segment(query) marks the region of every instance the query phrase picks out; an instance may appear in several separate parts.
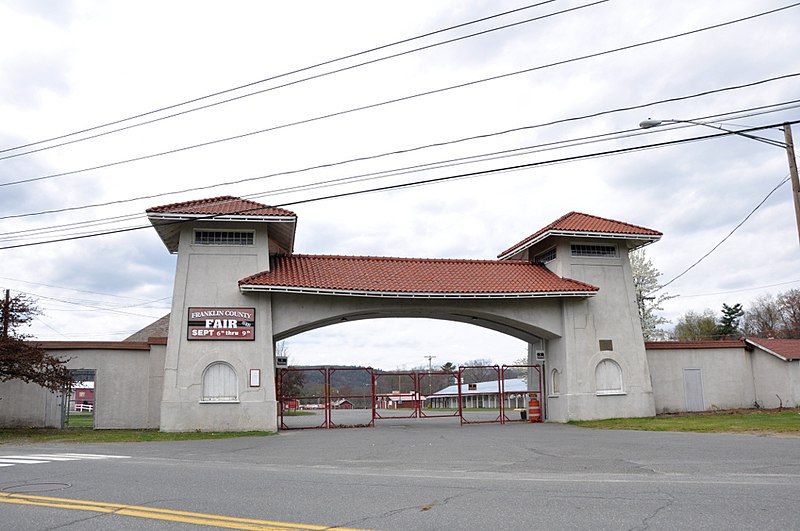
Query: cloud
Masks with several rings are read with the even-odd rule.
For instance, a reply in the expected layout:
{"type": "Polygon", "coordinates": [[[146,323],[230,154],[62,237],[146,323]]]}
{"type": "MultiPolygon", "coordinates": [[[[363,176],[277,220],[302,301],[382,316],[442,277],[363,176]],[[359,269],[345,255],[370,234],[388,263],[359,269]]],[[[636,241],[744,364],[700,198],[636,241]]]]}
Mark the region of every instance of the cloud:
{"type": "MultiPolygon", "coordinates": [[[[137,113],[516,6],[510,2],[374,4],[370,2],[302,5],[244,2],[229,10],[195,2],[93,2],[48,4],[17,2],[0,7],[0,149],[137,113]]],[[[28,185],[0,189],[0,212],[7,214],[121,198],[255,176],[527,125],[746,82],[800,70],[799,41],[791,11],[675,40],[273,131],[209,147],[28,185]]],[[[299,216],[297,251],[311,253],[488,258],[568,211],[579,210],[663,230],[663,240],[647,249],[666,280],[679,273],[721,239],[787,171],[783,151],[741,138],[729,138],[408,189],[292,206],[299,216]]],[[[296,121],[679,32],[777,7],[772,1],[676,1],[666,3],[614,2],[280,89],[152,125],[0,163],[0,182],[86,167],[296,121]]],[[[633,128],[645,117],[691,118],[794,99],[796,82],[788,80],[737,91],[406,154],[261,180],[248,184],[82,211],[0,222],[0,233],[141,212],[148,206],[221,193],[245,194],[500,150],[633,128]]],[[[15,283],[11,287],[116,306],[170,296],[174,262],[151,229],[142,232],[22,249],[1,254],[2,276],[137,298],[131,300],[15,283]]],[[[459,360],[484,356],[515,357],[520,342],[484,330],[445,322],[384,320],[318,330],[292,339],[295,354],[309,360],[334,361],[342,357],[387,367],[414,363],[427,352],[459,360]]],[[[790,194],[785,187],[708,259],[669,288],[673,293],[702,294],[793,280],[800,267],[790,194]]],[[[264,202],[279,203],[344,191],[711,133],[710,129],[693,128],[672,132],[662,128],[644,136],[363,182],[347,186],[265,197],[264,202]]],[[[164,312],[137,308],[142,317],[100,312],[82,314],[67,305],[49,302],[48,324],[68,336],[97,332],[97,339],[118,338],[164,312]]],[[[733,294],[674,299],[665,307],[668,317],[735,299],[746,304],[764,289],[733,294]]],[[[735,121],[750,126],[798,118],[797,109],[735,121]]],[[[546,6],[502,19],[506,22],[557,9],[546,6]]],[[[43,325],[34,331],[41,337],[64,339],[43,325]]],[[[141,223],[138,219],[108,226],[119,227],[141,223]]]]}

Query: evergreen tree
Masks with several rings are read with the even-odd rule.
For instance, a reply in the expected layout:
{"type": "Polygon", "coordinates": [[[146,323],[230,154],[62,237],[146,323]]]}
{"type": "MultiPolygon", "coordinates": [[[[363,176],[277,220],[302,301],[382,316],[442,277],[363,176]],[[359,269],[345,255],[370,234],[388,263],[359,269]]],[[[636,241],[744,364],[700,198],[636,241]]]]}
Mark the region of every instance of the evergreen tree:
{"type": "Polygon", "coordinates": [[[440,369],[443,371],[452,372],[456,370],[456,366],[451,362],[446,362],[445,364],[441,365],[440,369]]]}
{"type": "Polygon", "coordinates": [[[740,335],[741,331],[739,327],[739,323],[744,314],[741,304],[738,303],[732,306],[723,303],[722,308],[722,315],[718,327],[718,333],[721,338],[732,337],[736,337],[740,335]]]}

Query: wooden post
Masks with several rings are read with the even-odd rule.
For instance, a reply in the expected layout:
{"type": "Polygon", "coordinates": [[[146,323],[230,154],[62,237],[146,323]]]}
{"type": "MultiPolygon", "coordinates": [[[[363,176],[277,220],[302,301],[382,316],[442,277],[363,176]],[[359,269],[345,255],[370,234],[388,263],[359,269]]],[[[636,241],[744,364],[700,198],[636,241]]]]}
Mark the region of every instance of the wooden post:
{"type": "Polygon", "coordinates": [[[2,337],[7,339],[8,335],[9,322],[10,314],[10,290],[6,288],[5,295],[2,317],[2,337]]]}
{"type": "Polygon", "coordinates": [[[792,186],[792,192],[794,203],[797,227],[798,229],[798,238],[800,238],[800,180],[798,177],[798,171],[792,136],[791,128],[790,124],[786,123],[783,126],[785,138],[786,148],[789,164],[790,174],[792,186]]]}

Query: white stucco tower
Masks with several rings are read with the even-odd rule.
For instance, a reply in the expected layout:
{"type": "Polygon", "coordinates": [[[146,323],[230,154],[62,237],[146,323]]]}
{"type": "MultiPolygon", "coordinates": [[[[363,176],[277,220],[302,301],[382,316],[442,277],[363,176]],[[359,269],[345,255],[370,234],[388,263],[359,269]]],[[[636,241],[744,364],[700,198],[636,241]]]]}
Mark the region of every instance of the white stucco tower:
{"type": "Polygon", "coordinates": [[[599,288],[596,296],[582,300],[562,299],[563,336],[548,341],[546,362],[548,395],[547,404],[550,419],[560,421],[623,417],[652,416],[655,412],[650,375],[638,313],[629,256],[629,251],[659,240],[662,233],[647,228],[572,211],[500,254],[499,259],[521,259],[543,264],[557,275],[585,282],[599,288]]]}
{"type": "Polygon", "coordinates": [[[272,318],[269,297],[247,297],[238,290],[237,281],[257,271],[268,271],[270,253],[291,252],[294,236],[296,216],[291,212],[228,196],[163,206],[147,210],[148,216],[170,252],[178,255],[166,353],[160,423],[163,431],[219,430],[276,430],[272,318]]]}

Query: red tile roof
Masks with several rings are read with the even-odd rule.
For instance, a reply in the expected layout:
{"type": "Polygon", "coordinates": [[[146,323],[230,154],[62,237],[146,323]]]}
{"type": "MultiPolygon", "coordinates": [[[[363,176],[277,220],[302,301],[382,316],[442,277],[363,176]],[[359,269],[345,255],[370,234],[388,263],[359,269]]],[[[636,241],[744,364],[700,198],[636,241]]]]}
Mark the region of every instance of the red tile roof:
{"type": "Polygon", "coordinates": [[[688,349],[705,349],[728,348],[743,348],[746,346],[744,340],[705,340],[703,341],[661,341],[645,342],[645,349],[650,350],[688,349]]]}
{"type": "Polygon", "coordinates": [[[558,231],[584,233],[599,233],[651,237],[655,240],[661,237],[662,233],[648,228],[578,212],[570,212],[514,245],[499,254],[498,258],[508,255],[513,251],[517,252],[531,245],[551,231],[558,231]]]}
{"type": "Polygon", "coordinates": [[[309,290],[331,290],[373,294],[415,294],[488,296],[492,294],[528,295],[560,293],[579,295],[592,295],[598,288],[585,283],[559,277],[543,266],[524,261],[509,260],[505,261],[403,258],[383,257],[307,255],[274,255],[271,260],[271,271],[259,273],[239,281],[240,286],[266,286],[284,288],[276,291],[309,290]]]}
{"type": "Polygon", "coordinates": [[[195,215],[237,215],[260,216],[287,216],[296,217],[295,213],[281,208],[273,207],[249,200],[230,196],[221,196],[219,197],[168,204],[147,209],[146,213],[161,213],[195,215]]]}
{"type": "Polygon", "coordinates": [[[787,360],[800,360],[800,339],[768,339],[747,337],[746,341],[754,345],[770,351],[787,360]]]}

